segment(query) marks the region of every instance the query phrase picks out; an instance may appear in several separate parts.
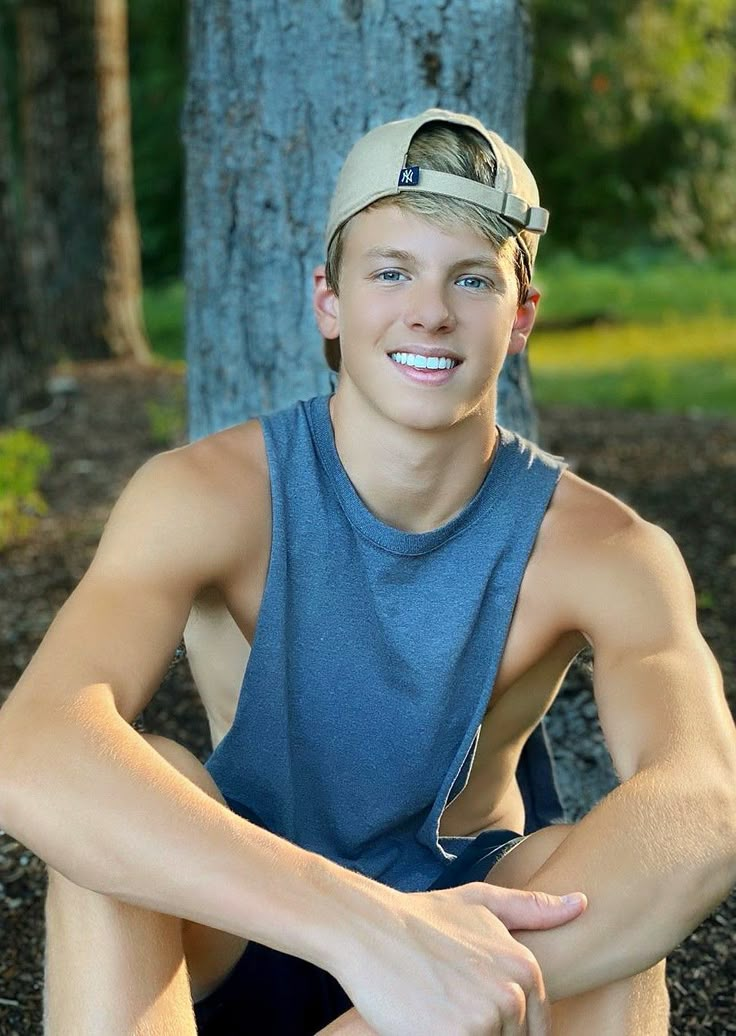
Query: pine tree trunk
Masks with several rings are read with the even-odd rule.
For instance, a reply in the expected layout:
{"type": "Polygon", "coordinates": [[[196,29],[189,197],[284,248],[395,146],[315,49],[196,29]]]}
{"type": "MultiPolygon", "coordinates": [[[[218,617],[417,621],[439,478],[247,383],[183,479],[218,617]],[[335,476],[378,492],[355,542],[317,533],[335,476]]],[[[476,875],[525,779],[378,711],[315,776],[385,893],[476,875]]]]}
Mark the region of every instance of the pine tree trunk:
{"type": "Polygon", "coordinates": [[[96,45],[99,128],[106,211],[105,230],[105,337],[111,351],[118,356],[131,356],[140,362],[150,362],[151,354],[143,327],[142,304],[142,283],[139,230],[135,210],[132,164],[131,121],[129,89],[127,6],[125,0],[96,0],[96,45]]]}
{"type": "MultiPolygon", "coordinates": [[[[530,30],[523,0],[448,0],[440,5],[426,0],[405,5],[342,0],[320,3],[271,4],[265,0],[190,0],[190,70],[185,108],[187,333],[189,369],[190,435],[195,438],[249,417],[329,389],[329,377],[311,310],[311,270],[324,259],[323,232],[330,195],[341,163],[351,144],[371,126],[437,106],[473,113],[521,149],[524,137],[524,112],[530,73],[530,30]]],[[[526,356],[507,359],[499,383],[498,412],[499,422],[535,439],[537,427],[530,391],[526,356]]]]}
{"type": "Polygon", "coordinates": [[[142,328],[140,262],[137,225],[133,201],[127,77],[127,34],[123,0],[25,0],[18,13],[26,206],[26,243],[33,308],[40,338],[56,356],[66,355],[77,359],[131,356],[145,363],[151,354],[142,328]]]}
{"type": "Polygon", "coordinates": [[[2,297],[0,301],[0,426],[12,423],[23,408],[43,396],[46,367],[44,359],[33,338],[29,315],[26,285],[20,254],[17,209],[14,196],[14,168],[8,104],[2,46],[0,46],[0,282],[2,297]]]}

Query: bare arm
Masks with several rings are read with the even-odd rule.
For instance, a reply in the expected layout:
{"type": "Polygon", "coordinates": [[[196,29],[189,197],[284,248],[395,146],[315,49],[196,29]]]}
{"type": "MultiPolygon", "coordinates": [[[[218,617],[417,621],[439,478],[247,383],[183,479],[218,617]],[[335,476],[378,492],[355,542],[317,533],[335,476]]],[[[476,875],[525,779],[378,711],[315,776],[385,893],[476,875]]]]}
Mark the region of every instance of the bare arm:
{"type": "Polygon", "coordinates": [[[588,894],[589,908],[572,931],[562,928],[544,932],[514,933],[534,954],[541,966],[549,995],[554,1001],[639,972],[661,960],[728,894],[736,879],[736,738],[717,663],[697,627],[693,586],[676,545],[664,531],[639,520],[590,568],[581,560],[581,583],[575,589],[595,651],[594,686],[602,726],[621,784],[582,819],[526,886],[553,893],[573,885],[588,894]]]}
{"type": "Polygon", "coordinates": [[[327,967],[335,930],[373,904],[378,912],[395,893],[254,826],[223,808],[166,763],[128,724],[152,697],[180,637],[196,592],[208,584],[224,587],[238,564],[247,563],[247,532],[225,489],[217,459],[203,448],[162,456],[141,468],[115,507],[90,570],[60,612],[0,715],[0,823],[54,868],[78,884],[125,901],[243,935],[327,967]]]}

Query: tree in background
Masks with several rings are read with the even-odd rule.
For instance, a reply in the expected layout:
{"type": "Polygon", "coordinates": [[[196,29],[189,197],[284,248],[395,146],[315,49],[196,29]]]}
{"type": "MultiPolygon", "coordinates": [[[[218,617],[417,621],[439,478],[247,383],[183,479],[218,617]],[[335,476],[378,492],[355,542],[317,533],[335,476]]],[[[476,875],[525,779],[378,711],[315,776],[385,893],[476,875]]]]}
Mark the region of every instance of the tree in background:
{"type": "Polygon", "coordinates": [[[19,260],[19,223],[14,188],[14,173],[12,157],[11,134],[6,77],[4,48],[0,45],[0,282],[2,293],[0,305],[0,425],[10,424],[27,403],[42,393],[45,371],[44,359],[33,337],[25,281],[19,260]]]}
{"type": "MultiPolygon", "coordinates": [[[[521,0],[451,0],[441,5],[425,0],[407,6],[364,4],[351,0],[315,5],[274,5],[264,0],[192,0],[190,18],[190,66],[183,128],[187,161],[186,263],[190,430],[192,438],[328,390],[328,374],[311,309],[311,271],[324,257],[323,235],[329,199],[343,158],[354,141],[372,125],[437,106],[474,113],[522,151],[530,56],[529,26],[521,0]]],[[[507,358],[499,385],[499,421],[523,434],[538,437],[524,354],[507,358]]]]}
{"type": "Polygon", "coordinates": [[[530,163],[540,174],[540,189],[552,212],[551,237],[592,257],[660,239],[673,242],[691,255],[736,253],[736,62],[736,0],[600,0],[594,5],[577,0],[533,0],[537,42],[528,139],[530,163]]]}
{"type": "Polygon", "coordinates": [[[26,207],[25,234],[30,297],[39,339],[55,354],[80,359],[117,355],[148,361],[151,355],[142,324],[139,238],[133,196],[128,89],[127,16],[125,0],[23,0],[17,12],[23,154],[22,169],[26,207]]]}

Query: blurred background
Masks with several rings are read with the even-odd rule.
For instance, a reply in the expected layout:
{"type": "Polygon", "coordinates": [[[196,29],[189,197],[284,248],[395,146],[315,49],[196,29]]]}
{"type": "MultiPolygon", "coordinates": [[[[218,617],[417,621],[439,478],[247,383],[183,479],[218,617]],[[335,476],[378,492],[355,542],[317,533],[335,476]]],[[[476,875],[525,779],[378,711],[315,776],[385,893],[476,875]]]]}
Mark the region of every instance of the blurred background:
{"type": "MultiPolygon", "coordinates": [[[[527,107],[527,156],[540,184],[542,201],[551,211],[551,227],[539,253],[538,280],[544,294],[540,322],[529,346],[536,400],[671,411],[736,412],[736,253],[736,94],[734,87],[736,20],[734,0],[600,0],[594,6],[581,0],[532,0],[535,69],[527,107]]],[[[146,338],[155,357],[176,361],[183,358],[184,291],[182,281],[183,162],[181,120],[186,74],[186,4],[181,0],[129,0],[127,12],[134,200],[140,236],[146,338]]],[[[14,190],[16,234],[44,219],[44,197],[51,204],[48,176],[77,179],[77,197],[67,182],[61,206],[90,202],[82,175],[84,151],[70,156],[71,167],[39,168],[39,157],[50,152],[37,138],[53,131],[54,104],[42,79],[54,68],[43,26],[32,10],[45,6],[3,0],[0,19],[2,42],[2,101],[7,173],[14,190]],[[18,125],[24,117],[27,130],[22,142],[18,125]]],[[[70,339],[59,351],[80,359],[80,344],[70,339]]],[[[109,346],[87,344],[91,354],[103,355],[109,346]]],[[[78,66],[82,49],[79,39],[71,43],[78,66]]],[[[119,350],[137,352],[128,340],[119,350]]],[[[73,233],[73,215],[67,215],[69,235],[73,233]]],[[[37,255],[30,265],[50,263],[37,255]]]]}
{"type": "MultiPolygon", "coordinates": [[[[88,566],[111,506],[133,471],[153,453],[187,441],[185,325],[200,347],[189,369],[239,370],[246,350],[252,354],[242,386],[261,368],[275,385],[302,355],[272,359],[284,335],[278,307],[269,302],[258,315],[243,294],[254,266],[267,283],[274,247],[282,243],[267,200],[250,204],[251,181],[238,156],[223,150],[216,174],[201,159],[213,139],[232,134],[247,152],[250,111],[236,95],[220,124],[203,99],[205,79],[230,90],[252,72],[253,10],[285,19],[283,43],[298,9],[341,21],[323,45],[367,38],[364,26],[380,8],[405,21],[426,91],[434,92],[447,49],[468,43],[442,3],[447,36],[434,34],[431,4],[395,5],[344,0],[315,5],[213,0],[0,0],[0,704],[9,693],[51,621],[88,566]],[[189,235],[189,309],[185,292],[185,136],[199,168],[198,203],[205,217],[189,235]],[[232,282],[207,265],[209,240],[232,236],[232,282]],[[197,17],[198,61],[188,60],[188,22],[197,17]],[[232,37],[223,52],[212,44],[218,17],[232,37]],[[229,335],[205,303],[230,309],[229,335]],[[238,335],[257,316],[260,322],[247,341],[238,335]]],[[[729,704],[736,711],[736,549],[736,0],[507,0],[515,22],[530,23],[534,59],[526,108],[526,154],[552,218],[536,264],[543,306],[528,348],[530,382],[545,447],[566,457],[577,474],[608,490],[674,536],[694,580],[699,626],[722,667],[729,704]]],[[[42,862],[0,831],[0,1036],[27,1036],[40,1031],[45,871],[42,862]]],[[[667,958],[674,1034],[732,1032],[736,969],[736,896],[731,897],[667,958]]],[[[592,696],[590,655],[574,664],[548,718],[568,816],[577,820],[615,783],[592,696]]],[[[207,757],[210,734],[188,668],[178,663],[145,713],[146,726],[207,757]]],[[[459,86],[473,97],[491,76],[487,20],[475,21],[474,70],[459,86]]],[[[238,383],[207,382],[200,396],[241,406],[238,383]]],[[[289,226],[282,253],[314,234],[310,216],[289,226]]],[[[505,0],[463,4],[463,17],[504,7],[505,0]]],[[[310,183],[292,182],[295,210],[315,193],[310,183]]],[[[298,273],[306,285],[311,266],[300,251],[298,273]]],[[[318,118],[307,90],[303,122],[318,118]]],[[[356,133],[347,115],[335,138],[356,133]]],[[[333,179],[312,155],[320,184],[333,179]]],[[[284,84],[286,121],[295,102],[284,84]]],[[[283,182],[275,180],[274,195],[283,207],[283,182]]],[[[211,406],[203,422],[218,420],[211,406]]]]}

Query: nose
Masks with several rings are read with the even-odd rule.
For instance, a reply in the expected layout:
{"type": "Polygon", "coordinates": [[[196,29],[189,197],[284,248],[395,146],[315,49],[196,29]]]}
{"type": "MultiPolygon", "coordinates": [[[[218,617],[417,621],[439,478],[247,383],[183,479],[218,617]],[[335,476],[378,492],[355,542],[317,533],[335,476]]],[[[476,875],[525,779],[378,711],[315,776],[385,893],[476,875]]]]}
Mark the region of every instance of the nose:
{"type": "Polygon", "coordinates": [[[448,301],[444,287],[425,281],[416,280],[407,294],[404,321],[408,328],[439,334],[453,330],[455,326],[455,319],[448,301]]]}

